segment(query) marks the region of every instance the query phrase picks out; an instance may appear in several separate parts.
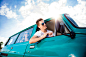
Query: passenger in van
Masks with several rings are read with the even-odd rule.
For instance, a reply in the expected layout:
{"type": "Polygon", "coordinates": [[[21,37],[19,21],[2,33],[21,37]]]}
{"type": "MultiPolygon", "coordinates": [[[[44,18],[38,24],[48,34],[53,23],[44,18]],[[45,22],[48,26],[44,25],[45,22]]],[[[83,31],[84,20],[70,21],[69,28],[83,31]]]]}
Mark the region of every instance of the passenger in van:
{"type": "Polygon", "coordinates": [[[24,37],[25,35],[25,42],[28,41],[29,41],[30,36],[28,32],[26,30],[24,37]]]}
{"type": "Polygon", "coordinates": [[[53,37],[53,32],[49,30],[47,30],[47,27],[43,19],[41,18],[37,20],[36,23],[38,27],[39,28],[41,29],[34,34],[34,35],[29,41],[30,45],[32,43],[35,43],[43,39],[44,38],[49,37],[53,37]]]}
{"type": "Polygon", "coordinates": [[[26,32],[28,31],[24,32],[23,38],[22,36],[20,42],[24,42],[29,41],[30,36],[28,32],[26,32]]]}

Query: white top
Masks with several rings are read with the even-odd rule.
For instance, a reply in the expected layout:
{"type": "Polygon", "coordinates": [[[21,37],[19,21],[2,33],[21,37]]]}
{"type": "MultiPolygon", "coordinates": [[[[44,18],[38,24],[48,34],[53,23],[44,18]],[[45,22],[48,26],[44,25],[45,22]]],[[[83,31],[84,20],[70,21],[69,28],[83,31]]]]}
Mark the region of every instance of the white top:
{"type": "MultiPolygon", "coordinates": [[[[43,36],[45,34],[40,30],[38,31],[33,35],[35,35],[39,37],[43,36]]],[[[46,34],[47,33],[51,32],[53,31],[47,30],[46,34]]],[[[47,37],[49,37],[48,35],[47,37]]]]}

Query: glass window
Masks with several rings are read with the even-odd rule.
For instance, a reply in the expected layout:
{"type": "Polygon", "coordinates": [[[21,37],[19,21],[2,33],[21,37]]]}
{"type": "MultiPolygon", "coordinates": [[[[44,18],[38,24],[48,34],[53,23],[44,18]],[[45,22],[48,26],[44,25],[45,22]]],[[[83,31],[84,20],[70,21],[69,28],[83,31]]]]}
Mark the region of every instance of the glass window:
{"type": "Polygon", "coordinates": [[[66,15],[67,17],[72,23],[73,24],[77,27],[78,27],[77,23],[68,15],[66,15]]]}
{"type": "Polygon", "coordinates": [[[20,34],[16,42],[17,43],[19,43],[29,41],[32,33],[33,28],[30,29],[25,31],[21,33],[20,34]]]}
{"type": "Polygon", "coordinates": [[[18,34],[10,38],[9,43],[8,41],[7,45],[13,44],[15,41],[18,35],[18,34]]]}

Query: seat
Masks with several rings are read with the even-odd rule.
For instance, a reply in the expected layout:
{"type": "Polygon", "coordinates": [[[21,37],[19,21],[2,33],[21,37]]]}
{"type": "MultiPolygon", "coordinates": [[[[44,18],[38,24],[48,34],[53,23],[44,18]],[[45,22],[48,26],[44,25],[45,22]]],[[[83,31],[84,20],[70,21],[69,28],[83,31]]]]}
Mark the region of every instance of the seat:
{"type": "Polygon", "coordinates": [[[55,29],[55,19],[53,19],[48,22],[46,22],[47,29],[53,31],[54,33],[55,29]]]}
{"type": "Polygon", "coordinates": [[[64,25],[64,23],[57,20],[56,19],[55,26],[55,32],[56,36],[64,34],[65,30],[64,25]]]}

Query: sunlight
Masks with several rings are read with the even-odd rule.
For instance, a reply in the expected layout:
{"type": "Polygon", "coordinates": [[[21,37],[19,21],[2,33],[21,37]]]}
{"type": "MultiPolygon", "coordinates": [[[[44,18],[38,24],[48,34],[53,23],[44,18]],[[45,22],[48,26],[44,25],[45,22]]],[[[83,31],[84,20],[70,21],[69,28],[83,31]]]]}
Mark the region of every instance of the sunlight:
{"type": "Polygon", "coordinates": [[[67,57],[77,57],[73,54],[71,54],[67,57]]]}
{"type": "Polygon", "coordinates": [[[54,14],[52,18],[56,20],[60,20],[61,18],[60,14],[55,14],[55,16],[54,14]]]}

